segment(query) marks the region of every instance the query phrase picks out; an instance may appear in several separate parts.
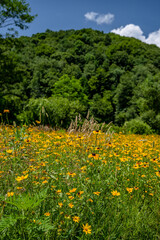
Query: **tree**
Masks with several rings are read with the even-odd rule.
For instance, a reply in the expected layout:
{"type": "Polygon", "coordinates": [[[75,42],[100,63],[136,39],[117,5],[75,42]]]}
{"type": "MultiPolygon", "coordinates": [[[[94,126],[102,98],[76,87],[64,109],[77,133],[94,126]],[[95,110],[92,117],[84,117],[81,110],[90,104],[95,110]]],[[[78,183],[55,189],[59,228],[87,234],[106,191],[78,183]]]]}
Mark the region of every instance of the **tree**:
{"type": "Polygon", "coordinates": [[[101,97],[101,95],[97,93],[95,94],[90,102],[90,110],[96,120],[100,122],[104,122],[108,123],[113,120],[113,109],[111,101],[112,99],[112,95],[111,91],[107,91],[107,90],[103,92],[103,97],[101,97]]]}
{"type": "Polygon", "coordinates": [[[27,23],[31,23],[34,19],[36,16],[37,15],[31,16],[33,15],[30,15],[31,10],[28,3],[27,4],[25,0],[1,0],[0,3],[0,29],[3,28],[7,28],[7,31],[14,30],[13,26],[19,27],[21,29],[27,29],[28,27],[27,23]]]}

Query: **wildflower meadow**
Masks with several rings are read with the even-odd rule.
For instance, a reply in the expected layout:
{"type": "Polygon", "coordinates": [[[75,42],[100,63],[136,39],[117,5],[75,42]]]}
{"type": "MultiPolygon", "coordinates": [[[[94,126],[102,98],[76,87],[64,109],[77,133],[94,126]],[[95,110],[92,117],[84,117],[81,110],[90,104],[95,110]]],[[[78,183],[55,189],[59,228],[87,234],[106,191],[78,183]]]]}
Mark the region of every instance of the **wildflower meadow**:
{"type": "Polygon", "coordinates": [[[25,240],[82,239],[122,239],[126,240],[131,239],[142,240],[160,239],[160,227],[159,223],[160,217],[160,136],[156,135],[150,135],[146,136],[129,134],[106,132],[99,130],[94,130],[89,132],[56,130],[38,126],[13,126],[1,124],[0,129],[0,239],[5,240],[25,240]]]}

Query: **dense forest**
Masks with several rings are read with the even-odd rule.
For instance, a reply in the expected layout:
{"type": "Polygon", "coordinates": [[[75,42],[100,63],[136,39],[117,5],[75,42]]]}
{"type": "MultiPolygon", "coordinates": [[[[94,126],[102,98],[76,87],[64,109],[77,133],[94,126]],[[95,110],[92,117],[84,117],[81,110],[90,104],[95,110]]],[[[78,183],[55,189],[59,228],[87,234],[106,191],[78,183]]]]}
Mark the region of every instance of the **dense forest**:
{"type": "Polygon", "coordinates": [[[1,120],[5,121],[9,118],[11,124],[14,120],[18,124],[22,123],[31,124],[38,122],[58,127],[67,128],[72,120],[80,114],[82,119],[86,117],[88,110],[95,120],[101,123],[106,123],[113,122],[114,126],[125,127],[134,132],[141,133],[146,133],[153,132],[160,133],[160,48],[154,45],[150,45],[143,43],[139,40],[133,38],[123,37],[112,33],[106,34],[102,32],[90,29],[82,29],[80,30],[74,30],[60,31],[56,32],[48,30],[44,33],[38,33],[31,36],[33,37],[7,38],[0,38],[0,112],[2,116],[1,120]],[[9,114],[3,111],[7,109],[10,111],[9,114]]]}

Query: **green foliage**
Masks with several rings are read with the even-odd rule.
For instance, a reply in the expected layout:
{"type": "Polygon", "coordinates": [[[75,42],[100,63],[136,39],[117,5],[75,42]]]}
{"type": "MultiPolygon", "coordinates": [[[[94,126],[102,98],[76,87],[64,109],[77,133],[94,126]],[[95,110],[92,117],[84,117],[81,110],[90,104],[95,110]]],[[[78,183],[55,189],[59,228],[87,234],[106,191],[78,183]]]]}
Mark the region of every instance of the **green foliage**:
{"type": "Polygon", "coordinates": [[[75,78],[73,75],[71,78],[66,74],[65,74],[54,84],[53,93],[54,95],[58,95],[64,97],[64,98],[68,98],[70,100],[74,100],[78,99],[82,101],[88,97],[83,94],[83,89],[81,85],[81,83],[79,79],[75,79],[75,78]]]}
{"type": "Polygon", "coordinates": [[[127,122],[125,122],[124,128],[126,132],[137,134],[151,134],[152,132],[151,128],[148,124],[144,122],[140,119],[136,118],[138,119],[133,119],[127,122]]]}
{"type": "Polygon", "coordinates": [[[18,210],[25,212],[24,211],[28,212],[26,211],[32,212],[30,211],[38,207],[41,203],[42,202],[44,201],[47,196],[47,189],[44,189],[46,190],[40,192],[35,195],[32,196],[27,194],[20,195],[17,197],[14,196],[14,197],[8,200],[6,200],[6,203],[11,205],[14,209],[14,205],[18,210]]]}
{"type": "Polygon", "coordinates": [[[85,113],[86,109],[84,105],[78,100],[69,101],[67,98],[62,98],[64,97],[60,96],[53,95],[52,97],[48,98],[33,99],[33,98],[30,99],[28,104],[25,108],[23,112],[24,113],[19,114],[17,117],[20,122],[23,122],[28,124],[32,124],[36,121],[34,120],[38,120],[44,125],[50,125],[54,127],[68,127],[70,123],[77,115],[85,113]]]}
{"type": "Polygon", "coordinates": [[[103,93],[103,97],[101,97],[98,93],[94,95],[92,101],[90,103],[90,111],[91,113],[95,118],[97,120],[100,122],[104,122],[109,123],[111,121],[112,121],[113,108],[111,103],[111,99],[112,95],[110,91],[106,91],[103,93]]]}
{"type": "Polygon", "coordinates": [[[2,236],[2,240],[3,238],[4,237],[5,237],[10,230],[12,228],[13,228],[17,221],[16,217],[14,216],[16,215],[12,215],[10,214],[9,216],[3,217],[1,218],[0,225],[0,232],[2,236]]]}
{"type": "Polygon", "coordinates": [[[28,27],[27,23],[31,23],[34,20],[35,16],[30,15],[31,9],[29,8],[29,4],[27,4],[25,0],[11,0],[13,1],[7,0],[1,0],[0,5],[0,28],[9,28],[6,30],[13,30],[13,27],[12,29],[9,27],[15,26],[20,28],[21,29],[27,29],[28,27]]]}
{"type": "Polygon", "coordinates": [[[41,123],[67,127],[69,121],[75,117],[75,114],[87,115],[89,109],[94,117],[100,122],[106,122],[111,121],[118,126],[122,126],[125,122],[138,117],[152,128],[155,132],[159,132],[158,120],[155,119],[160,113],[159,104],[160,106],[160,67],[157,59],[160,59],[160,49],[155,46],[146,44],[136,39],[132,38],[122,37],[112,33],[106,34],[102,32],[89,29],[83,29],[79,30],[71,30],[55,32],[48,30],[44,33],[38,33],[30,37],[21,37],[17,39],[0,39],[0,111],[2,114],[4,109],[10,109],[10,123],[18,120],[22,120],[28,123],[34,122],[38,119],[41,119],[41,123]],[[148,115],[150,110],[154,112],[154,119],[151,119],[148,115]],[[45,109],[42,115],[42,108],[43,104],[45,109]],[[59,106],[62,110],[58,110],[59,106]]]}

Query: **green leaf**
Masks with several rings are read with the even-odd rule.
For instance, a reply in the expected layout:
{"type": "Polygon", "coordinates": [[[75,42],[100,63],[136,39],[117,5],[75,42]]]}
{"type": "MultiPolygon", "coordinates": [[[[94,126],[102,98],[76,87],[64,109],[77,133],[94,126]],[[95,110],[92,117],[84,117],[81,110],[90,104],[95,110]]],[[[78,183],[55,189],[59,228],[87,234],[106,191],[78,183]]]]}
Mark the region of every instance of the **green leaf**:
{"type": "Polygon", "coordinates": [[[42,191],[34,196],[32,196],[28,194],[22,195],[17,196],[19,197],[13,197],[13,198],[6,201],[6,203],[10,204],[17,207],[19,210],[23,210],[24,211],[33,209],[40,205],[41,202],[44,201],[44,200],[47,196],[47,190],[49,189],[44,189],[46,190],[42,191]]]}

